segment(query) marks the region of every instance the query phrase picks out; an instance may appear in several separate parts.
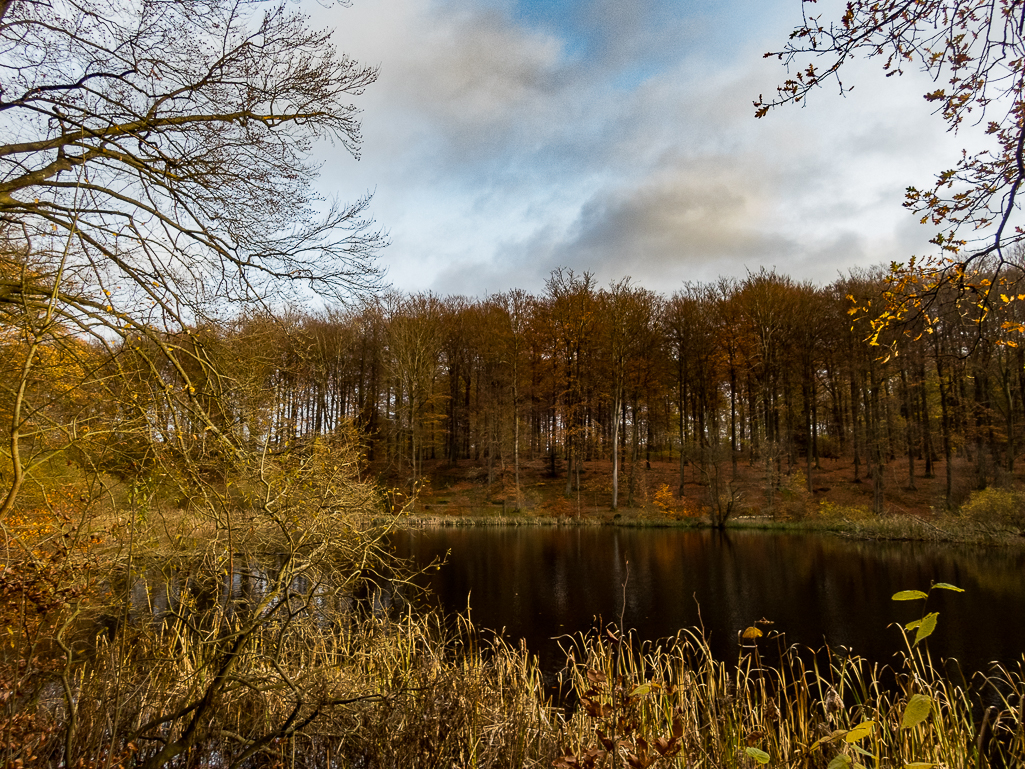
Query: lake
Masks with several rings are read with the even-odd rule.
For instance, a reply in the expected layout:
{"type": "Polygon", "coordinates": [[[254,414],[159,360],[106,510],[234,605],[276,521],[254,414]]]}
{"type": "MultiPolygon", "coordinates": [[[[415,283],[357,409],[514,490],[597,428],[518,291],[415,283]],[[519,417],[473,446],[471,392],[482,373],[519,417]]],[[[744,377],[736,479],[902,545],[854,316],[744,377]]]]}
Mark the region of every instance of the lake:
{"type": "Polygon", "coordinates": [[[813,648],[844,646],[871,660],[889,663],[904,646],[897,624],[922,616],[922,602],[892,602],[891,594],[906,589],[927,590],[932,582],[948,582],[965,589],[965,594],[936,590],[930,597],[927,610],[940,612],[938,629],[928,643],[934,657],[957,659],[966,671],[985,670],[993,660],[1015,665],[1025,652],[1025,551],[931,543],[860,541],[823,534],[795,534],[745,530],[724,532],[606,527],[443,527],[396,532],[393,539],[398,554],[422,566],[443,557],[445,565],[421,578],[438,606],[451,613],[469,610],[476,626],[503,632],[509,640],[524,639],[549,675],[564,662],[554,637],[591,629],[597,622],[622,622],[647,641],[673,636],[681,629],[702,625],[715,655],[721,659],[736,658],[738,632],[765,618],[792,643],[813,648]]]}

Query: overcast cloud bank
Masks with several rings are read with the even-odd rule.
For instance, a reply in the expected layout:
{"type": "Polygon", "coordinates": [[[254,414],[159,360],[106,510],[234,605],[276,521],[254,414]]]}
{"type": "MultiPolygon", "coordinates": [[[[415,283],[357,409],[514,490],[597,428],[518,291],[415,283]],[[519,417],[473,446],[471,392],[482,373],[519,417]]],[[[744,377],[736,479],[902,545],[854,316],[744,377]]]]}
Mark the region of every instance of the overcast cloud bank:
{"type": "Polygon", "coordinates": [[[357,0],[352,8],[311,6],[314,23],[336,28],[336,44],[352,57],[381,66],[380,80],[361,98],[365,141],[360,163],[325,145],[322,188],[347,199],[374,189],[373,211],[393,243],[381,256],[390,280],[399,290],[482,295],[516,287],[537,290],[554,267],[593,271],[602,284],[629,275],[650,288],[669,293],[684,283],[773,267],[799,280],[830,281],[843,271],[927,253],[932,232],[901,208],[905,186],[929,184],[932,174],[954,161],[965,139],[949,136],[921,97],[925,85],[916,76],[884,79],[876,62],[858,62],[846,78],[858,86],[846,99],[824,89],[806,109],[786,109],[755,121],[751,102],[786,77],[780,62],[760,55],[781,46],[801,11],[798,0],[722,3],[647,1],[628,14],[613,0],[536,3],[493,0],[357,0]]]}

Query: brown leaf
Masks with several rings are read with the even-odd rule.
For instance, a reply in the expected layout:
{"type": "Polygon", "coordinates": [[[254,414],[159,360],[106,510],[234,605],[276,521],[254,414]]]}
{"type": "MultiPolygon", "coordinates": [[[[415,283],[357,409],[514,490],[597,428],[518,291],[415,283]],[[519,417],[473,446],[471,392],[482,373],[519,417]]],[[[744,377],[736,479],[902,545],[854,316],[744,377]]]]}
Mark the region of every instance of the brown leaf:
{"type": "Polygon", "coordinates": [[[601,705],[586,697],[581,697],[581,703],[590,717],[594,718],[600,718],[602,714],[602,709],[601,705]]]}

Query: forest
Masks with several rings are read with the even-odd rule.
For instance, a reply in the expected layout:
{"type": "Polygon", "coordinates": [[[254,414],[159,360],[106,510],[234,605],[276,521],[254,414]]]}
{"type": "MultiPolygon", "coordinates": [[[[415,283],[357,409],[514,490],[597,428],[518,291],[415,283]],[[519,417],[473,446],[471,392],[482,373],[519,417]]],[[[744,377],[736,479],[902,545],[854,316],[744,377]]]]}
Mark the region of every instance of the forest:
{"type": "MultiPolygon", "coordinates": [[[[898,459],[906,463],[904,485],[940,474],[945,492],[936,507],[953,510],[974,490],[1011,482],[1025,429],[1025,350],[1016,344],[1021,305],[998,299],[969,314],[962,302],[937,294],[928,313],[873,338],[872,307],[879,307],[888,284],[882,270],[851,275],[826,286],[799,283],[773,270],[684,287],[666,296],[624,280],[600,287],[590,275],[556,270],[539,296],[517,290],[480,298],[388,294],[349,307],[269,316],[249,313],[189,330],[184,337],[190,358],[224,361],[222,377],[189,379],[195,398],[216,400],[217,429],[244,421],[243,408],[259,407],[260,440],[278,450],[356,429],[370,470],[411,496],[429,466],[471,464],[508,507],[521,507],[521,469],[529,462],[562,479],[567,497],[579,489],[582,464],[600,460],[611,466],[611,494],[603,506],[635,505],[636,471],[654,461],[679,465],[678,496],[690,466],[714,478],[711,503],[715,516],[728,515],[730,478],[746,465],[763,473],[770,507],[773,489],[798,468],[810,492],[822,459],[843,461],[854,480],[872,485],[874,512],[884,512],[886,466],[898,459]]],[[[145,462],[132,456],[135,427],[118,425],[116,414],[90,417],[116,436],[105,445],[112,463],[145,462]]],[[[184,417],[163,413],[149,424],[169,446],[184,417]]],[[[100,366],[139,367],[128,344],[110,349],[100,366]]],[[[178,388],[185,382],[176,369],[163,369],[157,387],[178,388]]],[[[1005,270],[999,293],[1010,292],[1020,276],[1005,270]]],[[[201,440],[194,451],[218,451],[201,440]]],[[[202,435],[206,425],[183,428],[202,435]]]]}

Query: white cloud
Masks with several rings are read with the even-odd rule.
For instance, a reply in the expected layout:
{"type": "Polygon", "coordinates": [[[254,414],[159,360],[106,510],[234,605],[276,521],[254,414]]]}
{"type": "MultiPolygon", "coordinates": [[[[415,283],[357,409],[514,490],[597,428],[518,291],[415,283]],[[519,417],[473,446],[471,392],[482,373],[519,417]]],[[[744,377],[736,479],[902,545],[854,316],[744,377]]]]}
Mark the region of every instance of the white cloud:
{"type": "MultiPolygon", "coordinates": [[[[846,100],[823,90],[806,109],[787,108],[755,121],[751,101],[785,76],[777,62],[759,56],[786,38],[783,29],[721,31],[746,20],[712,5],[699,17],[673,17],[664,25],[617,20],[614,15],[595,19],[598,56],[582,56],[550,29],[518,23],[506,3],[478,0],[358,0],[353,9],[326,12],[339,28],[338,46],[358,59],[381,64],[381,78],[359,102],[364,108],[364,161],[358,165],[328,154],[323,183],[346,198],[376,186],[374,210],[394,241],[384,256],[397,288],[475,294],[518,286],[537,291],[550,270],[560,265],[594,271],[603,282],[627,275],[666,291],[680,282],[774,266],[798,279],[831,280],[839,272],[924,252],[930,232],[900,208],[906,184],[927,184],[932,173],[955,157],[959,141],[946,135],[920,96],[925,88],[914,78],[884,79],[874,61],[856,63],[845,79],[859,85],[846,100]],[[699,29],[719,42],[674,50],[666,28],[685,39],[699,29]]],[[[659,2],[648,0],[648,18],[658,18],[659,2]]]]}

